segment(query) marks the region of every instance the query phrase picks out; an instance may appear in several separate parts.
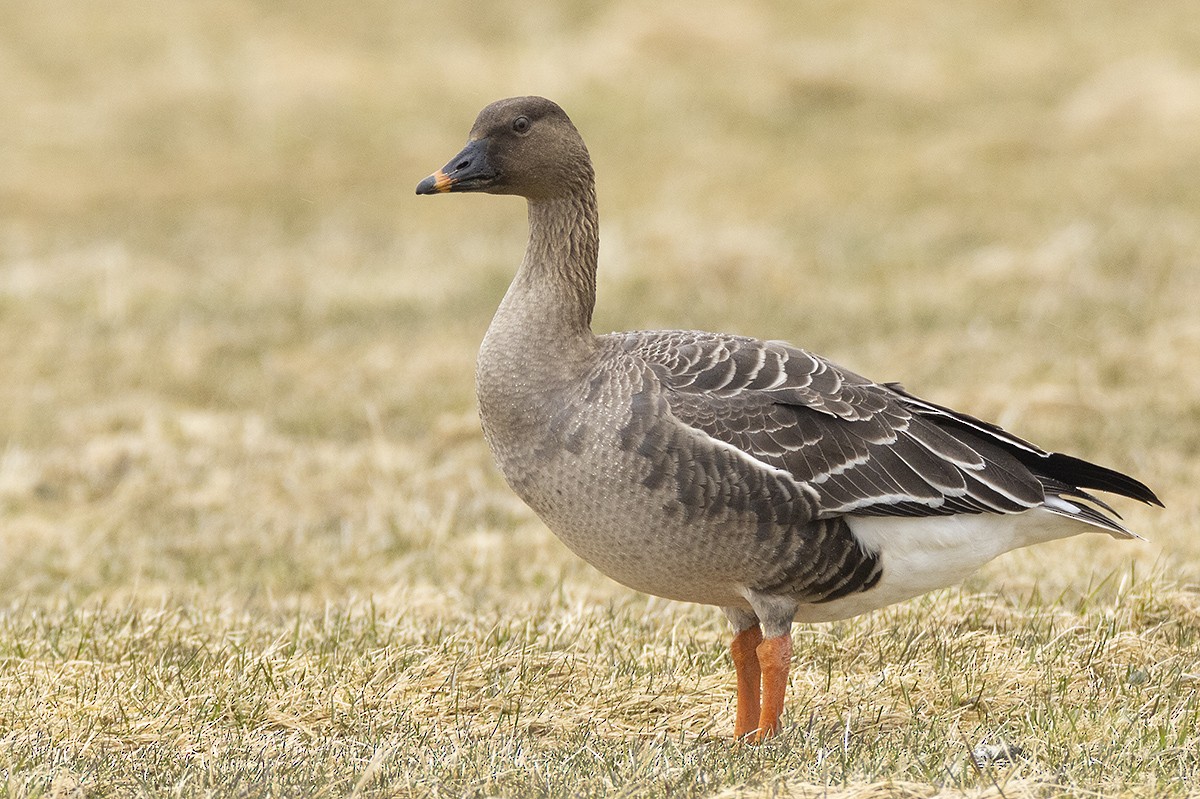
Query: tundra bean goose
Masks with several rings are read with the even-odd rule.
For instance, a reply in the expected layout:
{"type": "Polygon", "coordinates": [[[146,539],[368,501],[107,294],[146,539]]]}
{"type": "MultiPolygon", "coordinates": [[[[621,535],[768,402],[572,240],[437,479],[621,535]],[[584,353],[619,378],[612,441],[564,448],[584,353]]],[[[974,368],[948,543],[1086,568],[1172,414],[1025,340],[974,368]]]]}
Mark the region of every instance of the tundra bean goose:
{"type": "Polygon", "coordinates": [[[876,383],[811,353],[780,342],[694,331],[629,332],[595,336],[590,328],[596,288],[598,221],[593,167],[581,136],[561,108],[543,97],[517,97],[492,103],[479,114],[464,150],[417,186],[417,194],[475,191],[526,197],[530,232],[525,256],[484,338],[477,361],[477,393],[485,437],[506,480],[571,550],[614,579],[644,593],[721,607],[733,627],[732,655],[737,674],[736,737],[758,740],[779,732],[792,648],[792,622],[842,619],[950,585],[1007,550],[1092,530],[1122,538],[1135,537],[1089,488],[1161,505],[1151,489],[1129,476],[1073,457],[1040,449],[994,425],[913,396],[894,383],[876,383]]]}

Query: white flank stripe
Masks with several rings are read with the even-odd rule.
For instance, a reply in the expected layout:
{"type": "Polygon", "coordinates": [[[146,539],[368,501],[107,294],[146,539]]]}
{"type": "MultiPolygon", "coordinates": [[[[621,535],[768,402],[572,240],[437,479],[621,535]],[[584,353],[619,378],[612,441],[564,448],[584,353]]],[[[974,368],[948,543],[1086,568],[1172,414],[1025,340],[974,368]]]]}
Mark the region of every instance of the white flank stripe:
{"type": "Polygon", "coordinates": [[[827,621],[846,618],[911,598],[927,592],[956,584],[989,561],[1010,550],[1098,529],[1083,522],[1060,515],[1049,509],[1040,507],[1014,514],[963,514],[927,518],[846,516],[851,530],[864,548],[880,555],[883,572],[880,581],[873,589],[827,603],[801,606],[797,621],[827,621]]]}

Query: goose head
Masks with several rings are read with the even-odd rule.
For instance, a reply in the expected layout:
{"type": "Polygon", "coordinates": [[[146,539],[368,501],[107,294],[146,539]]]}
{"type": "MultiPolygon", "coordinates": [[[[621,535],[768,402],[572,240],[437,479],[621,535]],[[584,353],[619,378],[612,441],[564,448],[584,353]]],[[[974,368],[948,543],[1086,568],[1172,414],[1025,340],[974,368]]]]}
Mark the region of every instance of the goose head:
{"type": "Polygon", "coordinates": [[[451,192],[481,192],[522,196],[532,201],[547,200],[581,191],[594,180],[589,154],[581,136],[563,110],[552,101],[537,96],[525,96],[496,101],[481,111],[470,132],[467,145],[443,167],[419,183],[416,189],[417,195],[451,192]]]}

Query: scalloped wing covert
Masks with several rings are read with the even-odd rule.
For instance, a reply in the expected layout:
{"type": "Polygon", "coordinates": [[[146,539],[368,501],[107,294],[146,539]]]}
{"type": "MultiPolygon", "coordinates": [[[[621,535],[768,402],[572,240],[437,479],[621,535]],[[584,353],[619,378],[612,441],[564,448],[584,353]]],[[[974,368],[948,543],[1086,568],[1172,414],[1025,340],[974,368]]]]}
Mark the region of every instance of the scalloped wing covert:
{"type": "Polygon", "coordinates": [[[929,516],[962,513],[1015,513],[1043,504],[1045,496],[1044,482],[1015,457],[976,433],[941,424],[917,411],[904,393],[861,377],[815,355],[779,342],[687,331],[616,333],[612,337],[622,350],[646,363],[661,383],[664,403],[676,419],[768,466],[785,471],[816,498],[816,519],[848,514],[903,516],[929,516]]]}

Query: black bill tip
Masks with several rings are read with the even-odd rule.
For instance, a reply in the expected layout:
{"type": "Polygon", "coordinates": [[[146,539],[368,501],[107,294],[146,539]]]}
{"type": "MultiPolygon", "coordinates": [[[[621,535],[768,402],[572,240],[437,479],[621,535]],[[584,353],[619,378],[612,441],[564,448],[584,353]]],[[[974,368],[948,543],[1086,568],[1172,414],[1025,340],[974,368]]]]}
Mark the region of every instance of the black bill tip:
{"type": "Polygon", "coordinates": [[[439,170],[434,173],[423,180],[416,186],[416,195],[426,195],[449,192],[452,182],[443,170],[439,170]]]}

